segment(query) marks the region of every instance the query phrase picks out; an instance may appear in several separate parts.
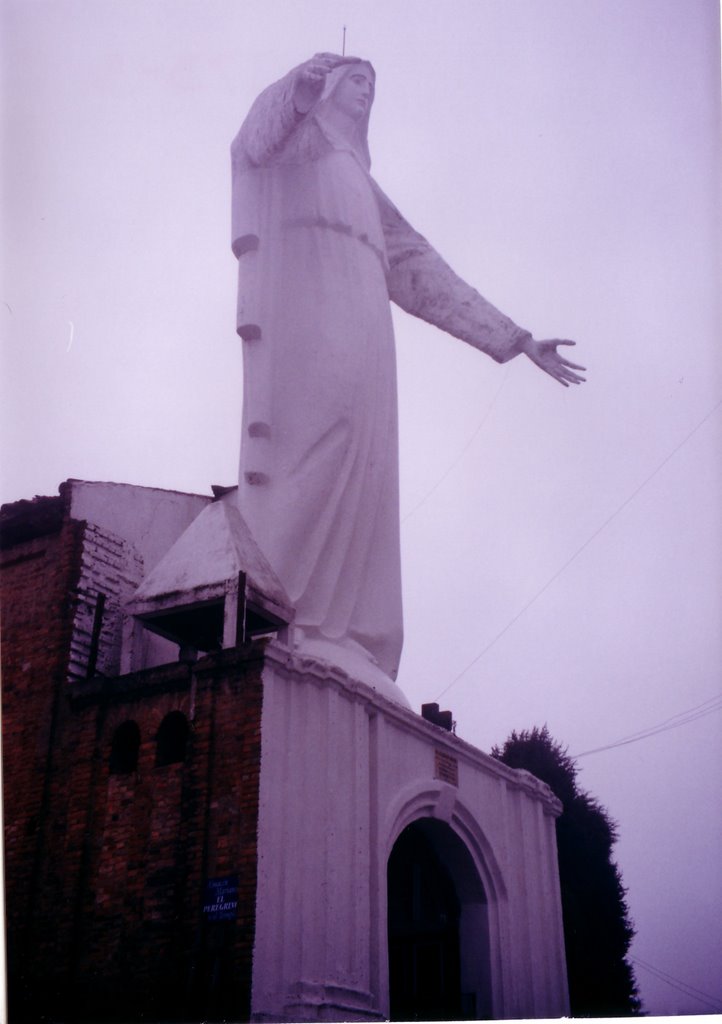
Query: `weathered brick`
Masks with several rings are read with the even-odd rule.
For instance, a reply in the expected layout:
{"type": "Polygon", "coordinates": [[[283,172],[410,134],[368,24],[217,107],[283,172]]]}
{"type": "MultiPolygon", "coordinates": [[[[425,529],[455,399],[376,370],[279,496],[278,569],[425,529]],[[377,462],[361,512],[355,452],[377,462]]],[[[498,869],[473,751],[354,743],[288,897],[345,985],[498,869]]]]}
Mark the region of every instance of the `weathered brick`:
{"type": "MultiPolygon", "coordinates": [[[[260,720],[262,701],[259,652],[249,646],[198,661],[192,677],[185,665],[165,665],[135,675],[88,682],[81,678],[92,626],[77,597],[88,597],[100,583],[119,600],[129,583],[127,549],[98,529],[70,520],[62,499],[43,499],[27,513],[34,522],[25,529],[16,515],[13,535],[2,556],[3,656],[3,719],[8,969],[11,1021],[39,1020],[43,1015],[78,1021],[173,1019],[217,1015],[239,1020],[248,1017],[255,905],[260,720]],[[195,684],[195,709],[183,762],[156,768],[156,733],[170,710],[190,715],[192,680],[195,684]],[[237,921],[210,923],[202,915],[204,883],[208,877],[232,874],[239,876],[237,921]],[[110,749],[117,726],[135,720],[141,735],[137,770],[126,775],[110,775],[110,749]],[[211,991],[211,977],[220,979],[217,991],[211,991]]],[[[108,601],[111,613],[104,625],[105,667],[117,660],[117,604],[108,601]]]]}

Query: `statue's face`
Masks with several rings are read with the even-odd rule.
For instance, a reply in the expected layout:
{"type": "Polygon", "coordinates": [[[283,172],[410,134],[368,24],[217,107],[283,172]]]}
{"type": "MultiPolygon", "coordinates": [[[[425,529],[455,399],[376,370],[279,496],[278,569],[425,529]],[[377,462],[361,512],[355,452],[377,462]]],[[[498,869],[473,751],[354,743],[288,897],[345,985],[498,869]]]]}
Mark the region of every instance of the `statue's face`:
{"type": "Polygon", "coordinates": [[[336,87],[330,98],[330,102],[342,113],[354,120],[358,120],[365,116],[373,99],[374,87],[374,81],[373,74],[369,68],[362,65],[352,67],[336,87]]]}

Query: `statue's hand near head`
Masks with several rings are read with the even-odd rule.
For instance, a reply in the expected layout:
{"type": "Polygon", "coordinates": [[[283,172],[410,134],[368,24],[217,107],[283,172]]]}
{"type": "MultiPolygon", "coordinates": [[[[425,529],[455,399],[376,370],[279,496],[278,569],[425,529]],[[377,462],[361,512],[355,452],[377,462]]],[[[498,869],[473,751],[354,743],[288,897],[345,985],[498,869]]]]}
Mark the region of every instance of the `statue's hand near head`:
{"type": "Polygon", "coordinates": [[[294,106],[299,113],[304,114],[310,110],[321,96],[327,75],[337,67],[345,64],[360,63],[360,58],[343,56],[330,53],[319,53],[300,66],[297,70],[293,96],[294,106]]]}

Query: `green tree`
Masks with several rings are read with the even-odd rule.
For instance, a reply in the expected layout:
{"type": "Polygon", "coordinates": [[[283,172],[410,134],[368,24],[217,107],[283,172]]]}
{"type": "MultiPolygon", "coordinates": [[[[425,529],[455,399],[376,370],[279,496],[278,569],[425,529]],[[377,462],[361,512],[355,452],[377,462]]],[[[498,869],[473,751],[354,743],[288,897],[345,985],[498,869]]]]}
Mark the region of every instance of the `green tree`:
{"type": "Polygon", "coordinates": [[[512,733],[501,748],[493,747],[492,755],[510,767],[525,769],[547,783],[563,804],[563,812],[557,821],[557,841],[571,1013],[575,1016],[636,1016],[642,1012],[633,971],[626,958],[634,933],[619,869],[612,859],[612,850],[617,838],[616,826],[599,802],[577,787],[577,767],[565,748],[553,739],[545,726],[512,733]]]}

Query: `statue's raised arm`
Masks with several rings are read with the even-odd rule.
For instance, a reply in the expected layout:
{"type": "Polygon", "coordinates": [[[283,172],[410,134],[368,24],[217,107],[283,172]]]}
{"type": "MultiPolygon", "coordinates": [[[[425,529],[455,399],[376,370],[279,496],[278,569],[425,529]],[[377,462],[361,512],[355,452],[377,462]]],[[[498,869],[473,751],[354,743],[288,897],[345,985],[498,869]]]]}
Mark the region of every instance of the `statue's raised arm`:
{"type": "Polygon", "coordinates": [[[319,53],[264,90],[253,104],[233,144],[233,156],[240,162],[247,161],[256,166],[267,164],[277,154],[301,119],[316,104],[322,93],[327,77],[334,69],[360,62],[358,58],[340,56],[328,53],[319,53]]]}
{"type": "Polygon", "coordinates": [[[523,353],[563,385],[580,382],[579,368],[557,354],[558,340],[538,342],[457,276],[427,241],[409,225],[371,177],[367,133],[376,75],[368,61],[319,53],[263,92],[255,101],[233,144],[233,250],[239,258],[238,332],[244,340],[244,405],[239,498],[244,516],[288,592],[296,610],[296,642],[305,652],[334,662],[400,701],[404,698],[393,688],[402,644],[398,501],[398,448],[394,340],[388,299],[502,362],[523,353]]]}

